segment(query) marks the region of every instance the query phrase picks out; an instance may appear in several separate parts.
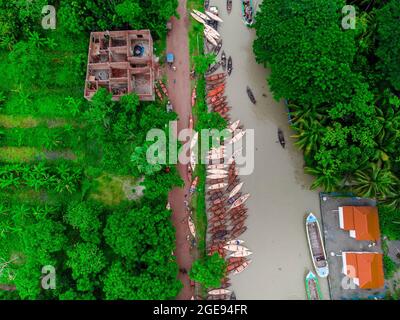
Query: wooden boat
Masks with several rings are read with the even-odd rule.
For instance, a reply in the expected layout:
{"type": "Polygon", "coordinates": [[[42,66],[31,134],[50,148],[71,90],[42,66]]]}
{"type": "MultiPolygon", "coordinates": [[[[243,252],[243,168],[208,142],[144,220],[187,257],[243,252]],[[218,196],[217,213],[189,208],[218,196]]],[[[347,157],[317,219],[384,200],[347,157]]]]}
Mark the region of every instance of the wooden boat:
{"type": "Polygon", "coordinates": [[[205,21],[209,21],[210,19],[207,15],[195,9],[193,9],[193,11],[194,13],[205,21]]]}
{"type": "Polygon", "coordinates": [[[230,255],[229,257],[246,257],[252,254],[253,254],[253,252],[248,250],[246,251],[238,251],[231,254],[230,255]]]}
{"type": "Polygon", "coordinates": [[[194,107],[196,100],[197,97],[196,92],[196,87],[194,87],[192,91],[191,100],[191,106],[194,107]]]}
{"type": "Polygon", "coordinates": [[[193,117],[191,113],[189,116],[189,129],[193,129],[193,117]]]}
{"type": "Polygon", "coordinates": [[[236,200],[228,211],[229,211],[243,204],[244,204],[245,200],[246,202],[247,200],[250,196],[250,194],[246,194],[240,197],[240,198],[236,200]]]}
{"type": "Polygon", "coordinates": [[[190,165],[193,172],[195,171],[197,161],[196,160],[196,156],[195,152],[192,151],[190,155],[190,165]]]}
{"type": "Polygon", "coordinates": [[[205,21],[200,17],[196,14],[192,12],[190,13],[192,17],[192,18],[196,20],[198,22],[204,25],[205,25],[205,21]]]}
{"type": "Polygon", "coordinates": [[[206,81],[214,81],[218,80],[223,79],[226,77],[225,73],[221,73],[217,74],[209,76],[206,77],[206,81]]]}
{"type": "Polygon", "coordinates": [[[231,236],[233,237],[237,237],[241,235],[246,231],[247,231],[247,226],[242,227],[241,229],[237,230],[231,232],[231,236]]]}
{"type": "Polygon", "coordinates": [[[232,72],[233,68],[233,63],[231,55],[228,59],[227,70],[228,75],[230,76],[232,72]]]}
{"type": "Polygon", "coordinates": [[[211,175],[207,176],[207,179],[211,180],[218,179],[223,179],[227,177],[227,175],[215,174],[216,175],[211,175]]]}
{"type": "Polygon", "coordinates": [[[155,89],[157,97],[162,101],[163,99],[163,97],[160,91],[156,85],[155,88],[155,89]]]}
{"type": "Polygon", "coordinates": [[[225,86],[223,85],[221,85],[215,89],[212,90],[207,93],[207,97],[209,98],[214,96],[220,93],[224,92],[225,88],[225,86]]]}
{"type": "Polygon", "coordinates": [[[212,74],[213,73],[219,69],[220,65],[221,64],[217,63],[215,64],[208,69],[206,73],[208,76],[208,74],[212,74]]]}
{"type": "Polygon", "coordinates": [[[216,289],[209,291],[208,294],[211,295],[223,295],[231,293],[231,291],[226,289],[216,289]]]}
{"type": "Polygon", "coordinates": [[[213,170],[208,170],[208,173],[213,174],[222,174],[220,175],[228,174],[228,171],[220,169],[211,169],[213,170]]]}
{"type": "Polygon", "coordinates": [[[248,85],[246,90],[248,95],[248,96],[250,100],[253,104],[256,104],[256,100],[252,91],[248,85]]]}
{"type": "Polygon", "coordinates": [[[225,52],[223,51],[221,56],[221,60],[220,63],[224,71],[226,70],[227,60],[225,52]]]}
{"type": "Polygon", "coordinates": [[[307,275],[305,279],[305,283],[308,300],[322,300],[322,296],[318,279],[314,274],[314,273],[310,271],[307,275]]]}
{"type": "Polygon", "coordinates": [[[211,164],[213,165],[208,165],[207,168],[209,170],[221,170],[227,168],[227,165],[225,164],[211,164]]]}
{"type": "Polygon", "coordinates": [[[210,26],[209,25],[205,25],[205,30],[212,36],[213,36],[214,39],[218,41],[219,39],[220,41],[221,37],[220,33],[210,26]]]}
{"type": "Polygon", "coordinates": [[[234,122],[228,127],[228,129],[230,132],[234,132],[238,127],[240,123],[240,120],[238,120],[234,122]]]}
{"type": "Polygon", "coordinates": [[[278,138],[280,145],[281,143],[282,148],[285,148],[285,144],[286,144],[284,135],[283,131],[279,128],[278,129],[278,138]]]}
{"type": "Polygon", "coordinates": [[[221,38],[218,42],[217,46],[215,47],[214,52],[217,56],[218,55],[222,47],[222,40],[221,38]]]}
{"type": "Polygon", "coordinates": [[[222,239],[227,235],[230,233],[226,230],[224,230],[219,232],[218,232],[212,235],[212,239],[222,239]]]}
{"type": "Polygon", "coordinates": [[[246,25],[251,26],[254,22],[254,18],[255,12],[252,0],[242,0],[242,12],[243,20],[246,25]]]}
{"type": "Polygon", "coordinates": [[[213,13],[209,11],[205,11],[205,12],[211,19],[215,21],[220,22],[222,23],[223,21],[220,17],[213,13]]]}
{"type": "Polygon", "coordinates": [[[228,14],[230,14],[232,10],[232,0],[227,0],[227,5],[226,3],[227,9],[228,14]]]}
{"type": "Polygon", "coordinates": [[[244,243],[246,241],[238,239],[234,239],[234,240],[227,241],[226,244],[227,245],[240,245],[244,243]]]}
{"type": "Polygon", "coordinates": [[[242,148],[240,148],[234,152],[233,153],[229,159],[228,158],[227,164],[231,164],[235,162],[235,157],[239,155],[242,151],[242,148]]]}
{"type": "Polygon", "coordinates": [[[160,86],[162,91],[167,98],[168,96],[168,91],[164,83],[159,79],[158,81],[159,85],[160,86]]]}
{"type": "Polygon", "coordinates": [[[234,197],[241,189],[244,183],[242,182],[238,184],[230,193],[228,198],[230,199],[234,197]]]}
{"type": "Polygon", "coordinates": [[[329,270],[327,258],[323,242],[320,228],[319,223],[317,219],[313,213],[310,213],[306,219],[306,231],[311,255],[314,266],[318,276],[323,277],[327,277],[329,273],[329,270]]]}
{"type": "Polygon", "coordinates": [[[206,38],[209,42],[215,46],[218,46],[218,44],[216,40],[205,30],[204,29],[204,34],[206,38]]]}
{"type": "Polygon", "coordinates": [[[239,141],[246,133],[246,131],[240,131],[239,133],[230,140],[229,140],[228,144],[233,144],[239,141]]]}
{"type": "Polygon", "coordinates": [[[196,191],[196,187],[197,187],[199,181],[199,177],[195,177],[195,178],[192,183],[189,190],[190,194],[192,194],[196,191]]]}
{"type": "Polygon", "coordinates": [[[250,251],[249,250],[248,248],[241,245],[231,244],[229,245],[225,245],[223,248],[229,251],[236,252],[250,251]]]}
{"type": "Polygon", "coordinates": [[[195,226],[193,221],[191,217],[189,216],[188,220],[188,224],[190,232],[194,238],[195,236],[196,238],[195,226]]]}
{"type": "Polygon", "coordinates": [[[215,184],[208,187],[208,190],[218,190],[223,188],[227,186],[227,183],[217,183],[219,184],[215,184]]]}
{"type": "Polygon", "coordinates": [[[242,272],[251,264],[252,260],[248,260],[243,263],[243,264],[236,268],[233,272],[234,275],[236,275],[242,272]]]}
{"type": "Polygon", "coordinates": [[[210,0],[205,0],[204,2],[204,6],[205,10],[208,10],[210,2],[210,0]]]}

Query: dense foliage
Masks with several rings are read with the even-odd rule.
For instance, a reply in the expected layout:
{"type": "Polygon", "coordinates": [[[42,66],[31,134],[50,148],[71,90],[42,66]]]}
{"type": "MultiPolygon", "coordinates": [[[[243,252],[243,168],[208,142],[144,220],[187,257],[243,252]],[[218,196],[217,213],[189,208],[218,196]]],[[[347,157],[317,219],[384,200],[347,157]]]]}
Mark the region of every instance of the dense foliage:
{"type": "Polygon", "coordinates": [[[177,119],[176,113],[167,113],[163,102],[140,102],[135,94],[125,96],[118,102],[113,101],[106,90],[99,90],[90,103],[82,98],[89,31],[136,28],[150,28],[155,39],[162,39],[165,35],[165,23],[175,12],[177,0],[79,1],[56,1],[57,17],[57,30],[45,30],[41,28],[42,9],[49,1],[12,1],[0,0],[0,69],[2,76],[0,91],[0,299],[173,299],[183,286],[177,279],[178,267],[173,252],[175,248],[174,229],[171,223],[171,211],[165,209],[169,190],[183,184],[174,165],[162,165],[146,168],[147,159],[136,155],[136,150],[147,151],[146,133],[153,128],[166,130],[169,121],[177,119]],[[43,266],[54,266],[56,274],[56,290],[44,290],[41,285],[43,266]]]}
{"type": "Polygon", "coordinates": [[[200,283],[206,288],[217,288],[221,286],[221,280],[225,277],[226,273],[226,261],[217,253],[212,254],[214,255],[204,257],[203,259],[196,260],[193,264],[191,269],[189,273],[190,278],[195,281],[200,283]]]}
{"type": "MultiPolygon", "coordinates": [[[[257,15],[255,27],[257,36],[253,47],[258,61],[270,67],[272,72],[268,80],[276,99],[287,99],[296,145],[304,152],[305,171],[316,178],[311,188],[321,188],[327,191],[350,191],[360,196],[375,198],[395,211],[400,209],[400,168],[399,164],[400,122],[399,76],[400,48],[397,40],[399,33],[400,0],[368,1],[356,0],[349,2],[357,8],[356,29],[346,29],[342,27],[342,9],[346,3],[342,0],[301,0],[297,1],[281,0],[264,0],[257,15]]],[[[400,239],[399,230],[385,221],[383,231],[390,233],[392,238],[400,239]]]]}

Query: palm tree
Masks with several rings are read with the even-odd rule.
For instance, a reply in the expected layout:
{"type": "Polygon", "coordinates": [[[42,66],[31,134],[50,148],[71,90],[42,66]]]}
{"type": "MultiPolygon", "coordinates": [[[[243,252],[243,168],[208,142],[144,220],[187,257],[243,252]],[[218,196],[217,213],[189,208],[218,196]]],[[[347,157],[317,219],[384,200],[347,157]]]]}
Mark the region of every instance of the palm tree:
{"type": "Polygon", "coordinates": [[[340,184],[342,179],[332,170],[331,170],[324,168],[319,167],[313,168],[309,167],[305,167],[305,173],[315,176],[316,178],[312,185],[310,186],[311,190],[314,190],[318,188],[323,188],[325,192],[331,192],[337,189],[337,188],[340,184]]]}
{"type": "Polygon", "coordinates": [[[352,189],[353,189],[355,193],[363,197],[371,198],[375,198],[381,200],[385,199],[390,196],[394,195],[394,188],[398,180],[392,172],[387,167],[382,167],[381,163],[379,160],[378,163],[372,163],[364,170],[358,170],[355,172],[352,189]]]}
{"type": "Polygon", "coordinates": [[[321,125],[320,121],[314,119],[308,118],[303,118],[297,122],[295,126],[293,126],[294,130],[298,133],[292,136],[292,137],[298,140],[294,144],[301,150],[303,150],[305,155],[309,155],[313,151],[317,151],[320,145],[321,139],[326,131],[325,127],[321,125]]]}

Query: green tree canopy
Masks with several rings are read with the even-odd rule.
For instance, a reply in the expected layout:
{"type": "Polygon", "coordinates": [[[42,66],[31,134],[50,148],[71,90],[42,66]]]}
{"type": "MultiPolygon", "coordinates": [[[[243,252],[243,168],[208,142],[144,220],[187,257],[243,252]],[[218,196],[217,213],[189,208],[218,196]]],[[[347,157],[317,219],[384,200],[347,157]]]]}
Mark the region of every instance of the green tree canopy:
{"type": "Polygon", "coordinates": [[[203,259],[199,259],[194,262],[191,269],[189,273],[190,278],[195,281],[200,283],[207,288],[218,288],[221,284],[221,280],[225,277],[226,273],[226,268],[227,266],[225,261],[218,253],[214,253],[213,255],[207,256],[203,259]]]}

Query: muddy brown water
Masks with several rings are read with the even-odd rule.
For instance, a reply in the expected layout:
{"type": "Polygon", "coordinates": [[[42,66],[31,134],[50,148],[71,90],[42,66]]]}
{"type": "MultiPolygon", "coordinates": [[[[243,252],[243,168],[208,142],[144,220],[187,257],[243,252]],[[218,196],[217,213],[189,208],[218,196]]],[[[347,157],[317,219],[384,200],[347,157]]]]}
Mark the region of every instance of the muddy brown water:
{"type": "MultiPolygon", "coordinates": [[[[232,288],[238,299],[306,299],[305,277],[309,270],[313,270],[305,230],[305,216],[310,210],[320,217],[318,192],[309,190],[312,179],[303,173],[303,158],[301,152],[296,150],[290,137],[293,133],[289,128],[287,116],[283,102],[275,102],[266,81],[269,71],[256,63],[252,48],[255,32],[244,25],[241,18],[241,2],[237,0],[233,2],[232,14],[227,15],[226,0],[212,0],[210,4],[218,6],[221,18],[225,21],[218,28],[223,40],[223,49],[228,57],[233,56],[233,71],[227,82],[226,93],[232,109],[230,113],[233,121],[240,119],[246,129],[255,129],[255,168],[252,174],[240,177],[244,183],[243,192],[249,192],[251,196],[247,203],[249,214],[247,221],[248,230],[240,237],[254,254],[249,257],[253,260],[251,265],[239,275],[231,275],[232,288]],[[283,130],[286,140],[286,149],[282,149],[278,141],[277,133],[278,127],[283,130]],[[251,103],[246,92],[247,85],[251,88],[257,101],[256,106],[251,103]]],[[[325,299],[329,298],[327,280],[320,279],[321,289],[325,299]]]]}

